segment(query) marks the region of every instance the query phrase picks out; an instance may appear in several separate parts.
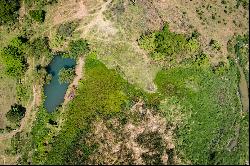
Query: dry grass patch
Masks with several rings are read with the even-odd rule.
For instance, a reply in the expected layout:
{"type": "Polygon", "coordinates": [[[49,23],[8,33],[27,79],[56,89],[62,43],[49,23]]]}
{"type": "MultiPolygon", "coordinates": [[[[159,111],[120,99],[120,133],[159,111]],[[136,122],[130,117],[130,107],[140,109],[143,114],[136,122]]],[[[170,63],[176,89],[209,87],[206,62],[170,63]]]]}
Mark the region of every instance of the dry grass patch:
{"type": "Polygon", "coordinates": [[[99,147],[94,152],[89,158],[87,162],[89,164],[180,164],[180,159],[175,155],[174,135],[173,133],[174,127],[169,126],[166,120],[158,113],[153,110],[142,108],[144,107],[144,103],[140,101],[132,107],[132,109],[128,112],[126,114],[125,120],[115,118],[105,121],[99,120],[93,124],[93,132],[88,134],[86,138],[86,143],[90,146],[95,144],[99,147]]]}

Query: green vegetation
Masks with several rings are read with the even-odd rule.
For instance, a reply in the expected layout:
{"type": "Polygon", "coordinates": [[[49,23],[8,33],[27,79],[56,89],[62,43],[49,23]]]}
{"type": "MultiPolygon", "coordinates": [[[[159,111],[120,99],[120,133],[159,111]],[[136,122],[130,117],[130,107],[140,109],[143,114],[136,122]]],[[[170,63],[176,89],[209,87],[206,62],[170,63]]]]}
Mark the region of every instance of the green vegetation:
{"type": "Polygon", "coordinates": [[[221,48],[221,47],[218,41],[212,39],[209,44],[209,45],[213,47],[213,49],[215,49],[219,51],[221,48]]]}
{"type": "Polygon", "coordinates": [[[162,160],[161,158],[163,153],[165,149],[163,138],[161,136],[158,132],[152,132],[148,133],[143,133],[139,135],[136,139],[137,142],[145,148],[149,149],[151,151],[142,154],[142,158],[148,166],[149,165],[163,165],[162,160]]]}
{"type": "MultiPolygon", "coordinates": [[[[248,144],[245,139],[248,133],[241,132],[238,142],[238,146],[233,148],[235,150],[230,152],[227,148],[229,141],[235,138],[236,128],[237,125],[241,124],[242,118],[240,115],[240,103],[239,98],[236,94],[238,87],[239,74],[235,65],[231,59],[230,62],[230,66],[224,66],[222,72],[218,73],[211,70],[207,65],[197,66],[197,63],[181,66],[171,69],[163,70],[157,74],[156,81],[158,88],[161,93],[173,98],[174,96],[173,104],[179,103],[181,106],[181,117],[184,117],[183,122],[178,125],[177,136],[177,150],[182,156],[184,161],[190,160],[194,164],[244,164],[245,155],[249,155],[244,146],[248,144]]],[[[241,126],[243,130],[246,126],[241,126]]],[[[166,115],[169,113],[165,111],[166,115]]]]}
{"type": "MultiPolygon", "coordinates": [[[[36,122],[32,130],[32,143],[35,149],[32,159],[32,164],[82,164],[96,147],[94,145],[88,146],[82,139],[90,130],[90,124],[97,118],[101,118],[108,119],[125,111],[130,108],[132,104],[140,98],[142,98],[147,102],[146,107],[155,107],[159,104],[158,95],[154,94],[147,94],[140,90],[129,84],[114,70],[107,69],[105,65],[95,58],[96,54],[92,52],[86,59],[85,63],[85,78],[79,85],[75,99],[71,102],[63,116],[65,120],[63,127],[59,133],[55,135],[56,126],[50,128],[51,124],[48,125],[49,119],[51,119],[56,122],[56,118],[59,112],[56,111],[51,114],[47,113],[45,109],[41,108],[38,113],[36,122]],[[81,155],[78,154],[79,150],[82,152],[81,155]]],[[[24,155],[21,163],[26,163],[24,155]]]]}
{"type": "Polygon", "coordinates": [[[173,58],[176,54],[187,53],[194,53],[199,49],[199,45],[197,39],[196,41],[195,37],[187,38],[183,35],[174,33],[169,31],[168,23],[163,27],[162,31],[155,32],[148,35],[143,35],[139,40],[139,44],[143,49],[147,50],[152,57],[157,60],[163,60],[167,58],[167,57],[171,57],[173,58]]]}
{"type": "Polygon", "coordinates": [[[44,37],[45,38],[37,38],[32,42],[30,44],[30,49],[29,56],[32,56],[37,58],[44,57],[50,58],[52,56],[51,51],[49,47],[49,42],[48,38],[44,37]]]}
{"type": "Polygon", "coordinates": [[[242,36],[240,36],[240,35],[236,37],[236,42],[237,42],[234,47],[234,51],[237,57],[238,59],[239,57],[239,63],[240,65],[243,69],[245,75],[249,85],[249,45],[248,47],[249,41],[249,36],[250,35],[246,34],[242,36]]]}
{"type": "Polygon", "coordinates": [[[15,105],[11,106],[11,109],[7,112],[6,117],[8,120],[9,121],[14,124],[19,125],[20,122],[23,117],[24,117],[26,110],[22,105],[14,104],[15,105]]]}
{"type": "Polygon", "coordinates": [[[73,80],[75,76],[75,72],[73,68],[66,69],[64,68],[60,70],[59,75],[59,81],[61,84],[64,83],[71,83],[73,80]]]}
{"type": "Polygon", "coordinates": [[[28,12],[30,13],[29,14],[32,18],[33,19],[36,21],[41,23],[44,22],[45,17],[46,13],[44,10],[32,10],[28,12]]]}
{"type": "Polygon", "coordinates": [[[60,40],[64,40],[69,37],[72,37],[72,35],[78,25],[76,22],[68,22],[63,24],[62,24],[58,27],[57,31],[57,35],[62,39],[60,40]]]}
{"type": "Polygon", "coordinates": [[[18,16],[18,11],[20,7],[20,1],[18,0],[1,0],[0,3],[0,25],[4,24],[8,24],[13,23],[15,22],[18,16]]]}
{"type": "Polygon", "coordinates": [[[236,8],[239,8],[240,4],[241,5],[246,9],[250,8],[249,7],[249,0],[235,0],[237,1],[236,8]]]}
{"type": "Polygon", "coordinates": [[[244,35],[239,35],[235,36],[231,39],[228,42],[227,47],[228,45],[228,50],[231,54],[235,55],[235,57],[237,60],[239,64],[243,70],[245,77],[247,81],[249,87],[249,45],[248,47],[249,41],[249,37],[248,33],[244,35]]]}
{"type": "Polygon", "coordinates": [[[30,7],[33,6],[34,6],[38,8],[43,8],[44,6],[54,4],[58,2],[58,0],[24,0],[26,5],[30,7]]]}
{"type": "Polygon", "coordinates": [[[19,37],[14,39],[13,39],[9,45],[1,50],[0,57],[4,65],[6,74],[13,77],[18,78],[20,78],[24,73],[27,69],[27,67],[25,55],[25,51],[26,45],[24,42],[23,38],[19,37]]]}
{"type": "MultiPolygon", "coordinates": [[[[83,6],[77,6],[78,2],[67,2],[56,5],[58,0],[0,0],[0,38],[2,42],[0,50],[0,88],[1,106],[0,123],[0,137],[20,126],[20,122],[25,115],[24,105],[29,105],[32,100],[42,105],[33,107],[24,129],[8,140],[13,148],[6,150],[6,154],[0,154],[6,161],[14,155],[19,157],[18,164],[65,164],[76,165],[94,163],[106,164],[103,160],[110,161],[114,164],[135,163],[133,147],[127,147],[130,134],[136,136],[133,141],[146,151],[142,150],[141,157],[145,164],[160,165],[165,162],[163,158],[167,156],[167,163],[218,165],[245,164],[249,157],[249,112],[240,112],[242,107],[238,86],[240,77],[237,65],[241,65],[249,84],[249,39],[248,34],[235,36],[229,43],[229,56],[228,61],[219,62],[215,65],[210,62],[209,52],[205,54],[201,49],[209,50],[205,41],[212,39],[207,34],[213,32],[217,39],[212,41],[208,44],[214,49],[213,53],[225,59],[224,51],[220,51],[227,36],[218,29],[225,29],[224,24],[215,25],[219,23],[228,23],[231,34],[245,33],[247,19],[249,0],[237,0],[232,2],[227,0],[212,3],[207,0],[202,2],[170,3],[143,1],[134,1],[114,0],[109,2],[102,14],[106,16],[102,22],[93,23],[95,16],[101,14],[95,6],[101,6],[106,2],[86,2],[87,15],[76,21],[71,21],[86,13],[79,13],[83,6]],[[43,104],[45,97],[40,101],[40,90],[32,98],[32,87],[42,88],[44,84],[50,81],[51,77],[46,71],[46,66],[53,57],[52,49],[63,52],[62,56],[76,59],[85,55],[84,74],[77,87],[71,90],[74,98],[65,105],[58,107],[53,113],[48,113],[43,104]],[[95,159],[108,149],[113,149],[112,144],[117,145],[118,155],[113,158],[105,160],[107,154],[95,159]],[[153,132],[154,124],[151,120],[155,120],[153,115],[162,116],[167,120],[161,119],[165,127],[153,132]],[[165,20],[172,20],[171,26],[176,27],[178,31],[185,31],[191,35],[178,34],[170,31],[168,24],[164,25],[162,29],[158,30],[163,24],[165,20]],[[21,17],[18,22],[20,3],[24,5],[20,13],[21,17]],[[147,93],[135,86],[143,87],[152,93],[147,93]],[[169,17],[166,11],[170,8],[174,9],[169,17]],[[90,42],[96,52],[90,52],[90,42]],[[136,111],[130,108],[137,102],[136,111]],[[137,47],[135,40],[146,52],[137,47]],[[145,116],[152,113],[152,119],[145,116]],[[59,17],[60,13],[64,13],[65,17],[59,17]],[[97,133],[96,128],[104,133],[97,133]],[[130,126],[125,124],[132,124],[135,128],[130,126]],[[153,128],[148,131],[149,125],[153,128]],[[87,40],[81,39],[83,35],[87,40]],[[148,59],[147,54],[153,58],[148,59]],[[197,15],[200,19],[194,19],[197,15]],[[53,22],[57,18],[59,22],[53,22]],[[118,160],[112,160],[118,156],[118,160]],[[145,102],[139,106],[141,101],[145,102]],[[201,46],[198,41],[202,41],[201,46]]],[[[71,83],[75,75],[74,69],[63,68],[59,74],[60,83],[71,83]]],[[[3,145],[5,142],[0,144],[0,152],[4,151],[3,145]]]]}
{"type": "Polygon", "coordinates": [[[69,56],[71,58],[75,58],[75,59],[79,57],[81,55],[87,54],[89,51],[89,45],[87,41],[82,39],[78,39],[80,40],[72,41],[69,43],[69,54],[66,54],[66,56],[69,56]]]}

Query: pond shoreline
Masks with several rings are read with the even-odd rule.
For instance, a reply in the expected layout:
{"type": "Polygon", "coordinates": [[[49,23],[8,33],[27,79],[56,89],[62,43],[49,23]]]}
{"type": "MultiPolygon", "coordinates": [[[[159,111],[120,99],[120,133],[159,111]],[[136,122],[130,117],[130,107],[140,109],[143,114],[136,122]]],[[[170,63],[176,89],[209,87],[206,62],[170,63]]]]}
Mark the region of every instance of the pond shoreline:
{"type": "Polygon", "coordinates": [[[68,87],[64,97],[64,100],[63,105],[66,105],[69,101],[73,99],[75,95],[75,91],[77,87],[80,80],[82,79],[83,75],[84,58],[82,56],[78,58],[77,63],[75,67],[75,72],[76,76],[73,81],[68,87]]]}

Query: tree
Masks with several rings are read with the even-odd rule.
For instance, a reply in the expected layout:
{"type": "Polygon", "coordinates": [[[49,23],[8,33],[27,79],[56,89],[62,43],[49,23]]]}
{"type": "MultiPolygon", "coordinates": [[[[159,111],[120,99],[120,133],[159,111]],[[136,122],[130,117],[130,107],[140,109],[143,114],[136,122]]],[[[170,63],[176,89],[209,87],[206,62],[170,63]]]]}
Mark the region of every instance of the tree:
{"type": "Polygon", "coordinates": [[[72,41],[70,42],[69,47],[69,57],[73,58],[77,58],[80,54],[85,54],[89,52],[89,45],[87,41],[88,40],[79,39],[81,40],[72,41]]]}
{"type": "Polygon", "coordinates": [[[32,55],[39,58],[40,57],[46,56],[44,57],[48,57],[52,54],[50,54],[51,51],[49,45],[49,41],[47,37],[42,37],[44,38],[39,38],[35,39],[31,44],[30,42],[31,50],[31,54],[34,54],[32,55]]]}
{"type": "Polygon", "coordinates": [[[15,105],[12,105],[10,110],[7,112],[6,117],[11,123],[15,123],[15,124],[20,122],[20,121],[24,116],[26,111],[25,107],[21,106],[23,105],[13,104],[15,105]]]}
{"type": "Polygon", "coordinates": [[[18,11],[20,7],[20,3],[19,0],[1,0],[0,3],[0,25],[10,23],[12,23],[17,19],[18,15],[18,11]]]}
{"type": "Polygon", "coordinates": [[[22,51],[16,47],[12,46],[8,46],[4,48],[3,49],[0,55],[0,56],[3,62],[5,69],[6,74],[12,77],[20,78],[23,75],[27,68],[26,62],[22,51]]]}
{"type": "Polygon", "coordinates": [[[75,72],[73,68],[70,68],[66,69],[64,68],[60,70],[59,75],[59,81],[61,84],[64,83],[68,83],[72,82],[75,76],[75,72]]]}
{"type": "Polygon", "coordinates": [[[30,12],[29,10],[29,15],[36,21],[40,22],[40,23],[44,22],[46,13],[44,10],[31,10],[30,12]]]}

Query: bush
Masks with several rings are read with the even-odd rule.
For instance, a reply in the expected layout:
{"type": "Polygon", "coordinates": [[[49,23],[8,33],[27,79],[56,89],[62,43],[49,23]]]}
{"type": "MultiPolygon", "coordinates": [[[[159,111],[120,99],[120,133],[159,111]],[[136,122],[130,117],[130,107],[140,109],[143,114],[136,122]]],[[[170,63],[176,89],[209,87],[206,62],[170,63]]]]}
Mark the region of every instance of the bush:
{"type": "Polygon", "coordinates": [[[75,76],[75,72],[73,68],[66,69],[64,68],[60,70],[59,75],[59,81],[61,84],[64,83],[68,83],[72,82],[75,76]]]}
{"type": "Polygon", "coordinates": [[[46,13],[44,10],[31,10],[30,12],[29,10],[29,15],[36,21],[41,23],[44,22],[46,13]]]}
{"type": "Polygon", "coordinates": [[[2,59],[5,69],[5,73],[9,76],[17,78],[19,78],[23,75],[27,68],[26,61],[24,55],[24,54],[19,48],[12,46],[9,45],[9,46],[3,48],[2,52],[0,54],[1,59],[2,59]]]}
{"type": "Polygon", "coordinates": [[[19,123],[22,118],[24,117],[26,110],[22,105],[14,104],[15,105],[11,106],[11,109],[7,112],[6,117],[11,123],[15,123],[15,124],[19,123]]]}
{"type": "Polygon", "coordinates": [[[18,17],[18,11],[20,7],[20,3],[19,0],[1,0],[0,3],[0,25],[8,23],[13,23],[18,17]]]}
{"type": "Polygon", "coordinates": [[[46,57],[50,57],[51,54],[50,53],[51,51],[49,45],[49,41],[47,37],[42,37],[44,38],[39,38],[35,39],[31,44],[30,42],[31,53],[29,53],[38,58],[41,57],[45,56],[46,57]]]}
{"type": "Polygon", "coordinates": [[[58,2],[58,0],[25,0],[25,5],[30,6],[28,7],[35,6],[39,8],[42,8],[46,5],[50,5],[54,4],[58,2]]]}
{"type": "Polygon", "coordinates": [[[209,45],[213,47],[213,49],[220,50],[221,48],[221,47],[218,41],[212,39],[209,44],[209,45]]]}
{"type": "Polygon", "coordinates": [[[68,22],[64,24],[62,24],[60,25],[57,31],[57,36],[58,34],[60,38],[61,36],[61,40],[62,38],[63,40],[68,37],[71,37],[76,28],[78,24],[74,22],[68,22]]]}
{"type": "Polygon", "coordinates": [[[199,48],[199,44],[197,40],[195,39],[198,37],[198,33],[194,32],[190,38],[186,38],[185,36],[181,34],[177,34],[169,31],[169,28],[167,24],[166,24],[161,31],[154,32],[150,34],[141,36],[141,37],[138,42],[141,47],[149,52],[150,55],[156,60],[160,60],[164,59],[168,57],[171,57],[177,54],[183,53],[183,52],[187,53],[192,54],[198,50],[199,48]]]}
{"type": "Polygon", "coordinates": [[[89,52],[89,45],[87,41],[88,40],[79,39],[81,40],[72,41],[70,42],[69,47],[69,57],[74,58],[78,58],[76,57],[80,56],[80,54],[85,54],[89,52]]]}

